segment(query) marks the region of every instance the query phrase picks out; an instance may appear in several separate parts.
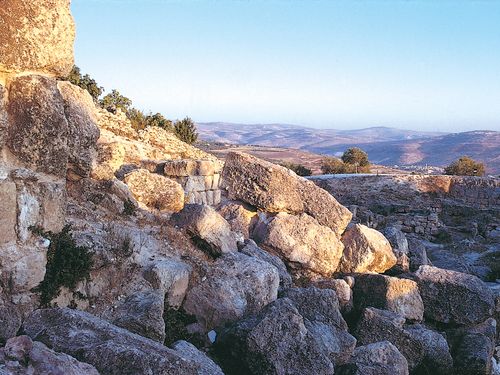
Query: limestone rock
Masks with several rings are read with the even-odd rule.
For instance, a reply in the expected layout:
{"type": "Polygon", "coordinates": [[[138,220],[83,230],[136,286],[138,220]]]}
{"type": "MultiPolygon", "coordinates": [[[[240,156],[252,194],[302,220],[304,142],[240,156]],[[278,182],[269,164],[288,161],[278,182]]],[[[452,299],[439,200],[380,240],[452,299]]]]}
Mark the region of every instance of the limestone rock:
{"type": "Polygon", "coordinates": [[[330,289],[334,290],[338,298],[340,310],[342,314],[346,314],[350,313],[353,307],[353,292],[351,288],[347,282],[343,279],[321,279],[323,280],[318,280],[311,283],[316,287],[322,289],[330,289]]]}
{"type": "Polygon", "coordinates": [[[453,365],[453,361],[448,343],[442,334],[428,329],[422,325],[416,324],[405,328],[406,332],[410,334],[412,338],[420,342],[424,350],[424,357],[419,367],[420,372],[429,374],[442,375],[452,374],[453,365]]]}
{"type": "Polygon", "coordinates": [[[415,280],[418,284],[425,308],[424,313],[427,318],[443,323],[468,324],[473,324],[481,322],[493,315],[495,304],[493,294],[489,288],[476,276],[429,266],[421,266],[415,274],[415,280]]]}
{"type": "Polygon", "coordinates": [[[384,235],[391,245],[393,251],[397,259],[397,263],[396,264],[391,271],[394,273],[403,273],[409,271],[409,262],[410,264],[409,255],[408,242],[406,237],[404,233],[399,229],[393,226],[388,226],[390,227],[385,228],[383,232],[384,235]]]}
{"type": "Polygon", "coordinates": [[[81,311],[66,309],[44,309],[34,311],[25,321],[23,326],[25,333],[34,340],[40,341],[55,350],[74,356],[80,360],[95,366],[99,372],[112,375],[135,374],[149,374],[153,375],[168,374],[177,374],[196,375],[203,374],[203,368],[198,359],[187,356],[181,351],[172,350],[159,343],[132,333],[126,330],[81,311]]]}
{"type": "Polygon", "coordinates": [[[34,342],[27,336],[18,336],[9,340],[4,348],[0,350],[0,370],[5,369],[8,374],[38,374],[42,375],[49,374],[82,375],[99,375],[98,371],[92,366],[86,363],[80,362],[68,355],[63,353],[58,353],[48,348],[42,342],[34,342]]]}
{"type": "Polygon", "coordinates": [[[138,169],[131,172],[125,176],[124,181],[128,186],[131,192],[137,201],[143,203],[149,208],[173,212],[182,210],[184,203],[184,192],[181,186],[176,182],[160,175],[151,173],[145,169],[138,169]]]}
{"type": "Polygon", "coordinates": [[[228,190],[229,198],[241,200],[268,212],[286,212],[295,214],[306,213],[314,218],[322,225],[329,226],[339,238],[344,231],[351,219],[352,215],[344,206],[340,205],[334,197],[308,180],[298,176],[288,169],[259,159],[243,153],[231,152],[226,156],[222,177],[228,190]]]}
{"type": "Polygon", "coordinates": [[[408,364],[405,358],[395,346],[388,341],[381,341],[381,342],[370,344],[356,348],[353,355],[347,364],[336,371],[337,375],[409,375],[408,364]]]}
{"type": "Polygon", "coordinates": [[[374,307],[395,312],[410,320],[417,321],[422,321],[424,312],[424,306],[418,288],[417,283],[411,280],[375,274],[357,274],[353,290],[354,296],[354,307],[359,311],[366,307],[374,307]]]}
{"type": "Polygon", "coordinates": [[[7,137],[7,145],[11,151],[27,168],[65,178],[69,154],[68,141],[68,124],[64,110],[64,101],[57,87],[57,81],[50,78],[34,75],[20,76],[12,81],[9,88],[9,96],[8,109],[10,124],[7,137]]]}
{"type": "Polygon", "coordinates": [[[306,327],[312,334],[318,345],[336,366],[345,363],[350,357],[356,345],[356,339],[347,332],[347,325],[339,311],[339,305],[337,297],[333,290],[325,289],[313,288],[292,288],[284,292],[283,297],[290,299],[300,314],[304,319],[304,323],[306,327]]]}
{"type": "Polygon", "coordinates": [[[214,160],[201,159],[197,160],[189,159],[183,159],[179,160],[170,160],[165,162],[163,173],[167,176],[185,177],[190,176],[211,176],[221,171],[221,162],[214,160]]]}
{"type": "Polygon", "coordinates": [[[358,344],[363,345],[370,344],[386,340],[390,342],[397,347],[399,351],[403,354],[408,362],[408,366],[411,371],[415,369],[420,365],[424,358],[425,354],[423,346],[420,341],[404,329],[405,318],[393,312],[370,307],[363,310],[361,317],[356,326],[354,335],[358,340],[358,344]]]}
{"type": "Polygon", "coordinates": [[[188,265],[182,262],[174,260],[164,260],[155,262],[145,271],[144,275],[145,279],[149,281],[155,289],[158,289],[164,295],[166,295],[166,301],[170,307],[178,308],[182,303],[187,291],[191,269],[188,265]]]}
{"type": "Polygon", "coordinates": [[[8,125],[8,118],[6,108],[6,95],[7,93],[4,87],[0,84],[0,151],[2,150],[4,145],[5,139],[5,135],[7,131],[8,125]]]}
{"type": "Polygon", "coordinates": [[[187,204],[182,211],[172,216],[172,221],[177,225],[185,229],[192,237],[195,242],[206,251],[214,255],[219,255],[225,253],[237,251],[237,235],[233,232],[225,219],[211,207],[207,205],[187,204]]]}
{"type": "Polygon", "coordinates": [[[16,211],[17,213],[17,192],[15,183],[10,181],[0,180],[0,202],[2,202],[0,205],[0,233],[3,233],[0,237],[0,246],[6,244],[15,242],[17,239],[16,229],[17,219],[16,211]]]}
{"type": "Polygon", "coordinates": [[[372,272],[381,273],[393,267],[396,263],[397,259],[393,253],[389,241],[379,232],[360,224],[348,228],[342,237],[342,241],[345,247],[340,266],[340,270],[345,273],[358,272],[372,272]]]}
{"type": "Polygon", "coordinates": [[[409,249],[409,253],[410,271],[414,272],[422,265],[432,265],[430,261],[427,256],[427,252],[425,246],[417,239],[413,238],[409,238],[408,241],[409,249]]]}
{"type": "Polygon", "coordinates": [[[257,258],[275,266],[278,271],[279,275],[280,283],[280,291],[283,291],[291,287],[292,283],[292,279],[286,268],[285,264],[283,262],[280,258],[265,251],[258,247],[253,240],[246,240],[244,245],[241,249],[240,252],[249,256],[257,258]]]}
{"type": "Polygon", "coordinates": [[[312,333],[310,333],[304,324],[304,320],[290,299],[282,298],[269,305],[258,315],[245,318],[223,330],[217,338],[216,345],[216,352],[220,353],[225,367],[234,373],[247,373],[257,375],[283,374],[296,375],[308,374],[323,375],[329,375],[334,373],[334,366],[328,357],[319,346],[312,333]]]}
{"type": "Polygon", "coordinates": [[[218,211],[229,223],[233,231],[238,233],[246,239],[250,238],[252,231],[258,220],[258,215],[255,209],[243,203],[230,201],[222,206],[218,211]]]}
{"type": "Polygon", "coordinates": [[[265,306],[276,299],[279,285],[279,275],[277,269],[267,262],[239,253],[228,253],[223,255],[212,265],[207,274],[198,285],[188,291],[183,307],[189,313],[196,316],[198,320],[208,331],[225,323],[236,321],[245,315],[258,312],[265,306]]]}
{"type": "Polygon", "coordinates": [[[57,84],[60,92],[63,98],[66,117],[68,125],[69,167],[70,171],[68,171],[70,177],[84,178],[89,176],[94,162],[97,156],[97,146],[96,144],[100,134],[97,124],[96,109],[92,98],[88,92],[66,81],[61,81],[57,84]]]}
{"type": "Polygon", "coordinates": [[[163,343],[165,339],[165,323],[163,319],[164,305],[164,295],[156,292],[137,292],[127,297],[123,303],[116,309],[114,316],[113,323],[118,326],[126,329],[132,332],[159,342],[163,343]]]}
{"type": "Polygon", "coordinates": [[[317,220],[306,214],[302,214],[298,216],[285,213],[279,213],[267,223],[259,223],[255,233],[255,238],[258,243],[266,249],[282,258],[289,267],[298,271],[303,271],[328,277],[337,270],[343,250],[343,245],[337,238],[334,232],[328,227],[320,225],[317,220]]]}
{"type": "Polygon", "coordinates": [[[0,45],[0,74],[30,71],[40,72],[56,76],[66,76],[71,70],[74,64],[73,51],[73,44],[75,36],[74,22],[70,10],[70,0],[43,0],[39,1],[17,0],[4,0],[0,9],[0,34],[2,38],[0,45]]]}
{"type": "Polygon", "coordinates": [[[171,347],[176,351],[180,353],[185,357],[190,358],[191,361],[198,363],[200,368],[199,375],[224,375],[221,369],[205,354],[196,348],[195,346],[188,342],[182,340],[175,342],[171,347]]]}
{"type": "Polygon", "coordinates": [[[6,304],[0,304],[0,345],[5,343],[9,339],[16,335],[21,326],[21,316],[19,311],[14,305],[5,303],[6,304]]]}

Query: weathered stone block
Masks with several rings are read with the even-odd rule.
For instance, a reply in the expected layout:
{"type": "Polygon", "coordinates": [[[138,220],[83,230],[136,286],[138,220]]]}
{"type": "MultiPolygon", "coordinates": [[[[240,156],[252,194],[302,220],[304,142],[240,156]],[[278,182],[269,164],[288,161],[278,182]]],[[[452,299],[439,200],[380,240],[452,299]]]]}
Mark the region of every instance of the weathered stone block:
{"type": "Polygon", "coordinates": [[[0,245],[16,241],[17,237],[15,229],[17,220],[16,215],[17,209],[16,186],[14,182],[2,180],[0,183],[0,245]]]}

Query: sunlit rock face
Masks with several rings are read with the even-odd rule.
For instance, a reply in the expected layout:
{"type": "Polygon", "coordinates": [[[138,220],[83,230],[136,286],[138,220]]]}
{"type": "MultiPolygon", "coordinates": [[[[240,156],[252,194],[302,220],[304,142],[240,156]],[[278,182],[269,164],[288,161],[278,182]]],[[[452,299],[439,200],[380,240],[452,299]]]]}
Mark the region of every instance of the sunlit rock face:
{"type": "Polygon", "coordinates": [[[73,46],[75,35],[75,27],[70,11],[70,0],[3,0],[0,9],[0,61],[0,77],[25,72],[31,72],[40,73],[52,76],[66,76],[71,70],[74,63],[73,46]]]}

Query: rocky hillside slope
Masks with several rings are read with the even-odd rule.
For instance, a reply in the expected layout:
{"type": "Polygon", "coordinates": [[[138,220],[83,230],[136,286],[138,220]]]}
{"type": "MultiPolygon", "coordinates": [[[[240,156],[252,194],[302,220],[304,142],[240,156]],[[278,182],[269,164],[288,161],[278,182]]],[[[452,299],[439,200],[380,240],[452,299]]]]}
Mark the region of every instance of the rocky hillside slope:
{"type": "Polygon", "coordinates": [[[242,153],[228,153],[225,163],[176,139],[170,134],[154,127],[136,133],[124,116],[97,109],[87,92],[55,78],[67,74],[73,65],[74,28],[67,0],[5,0],[0,9],[0,35],[5,36],[0,45],[0,290],[0,374],[188,374],[402,374],[498,374],[498,339],[496,321],[500,316],[500,295],[474,275],[430,266],[418,246],[409,245],[406,254],[403,250],[404,233],[384,234],[353,219],[353,214],[328,191],[284,168],[242,153]]]}

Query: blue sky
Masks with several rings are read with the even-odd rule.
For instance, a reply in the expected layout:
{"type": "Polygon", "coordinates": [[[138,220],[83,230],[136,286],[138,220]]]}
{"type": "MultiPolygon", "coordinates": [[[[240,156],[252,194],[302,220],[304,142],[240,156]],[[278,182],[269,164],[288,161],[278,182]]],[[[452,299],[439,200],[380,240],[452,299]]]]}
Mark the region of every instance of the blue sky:
{"type": "Polygon", "coordinates": [[[115,88],[133,100],[135,106],[146,111],[161,112],[173,119],[188,115],[198,122],[217,121],[248,123],[286,123],[338,129],[384,126],[421,130],[460,131],[476,129],[500,130],[500,1],[409,1],[233,0],[73,0],[72,9],[77,25],[75,52],[76,63],[108,90],[115,88]]]}

